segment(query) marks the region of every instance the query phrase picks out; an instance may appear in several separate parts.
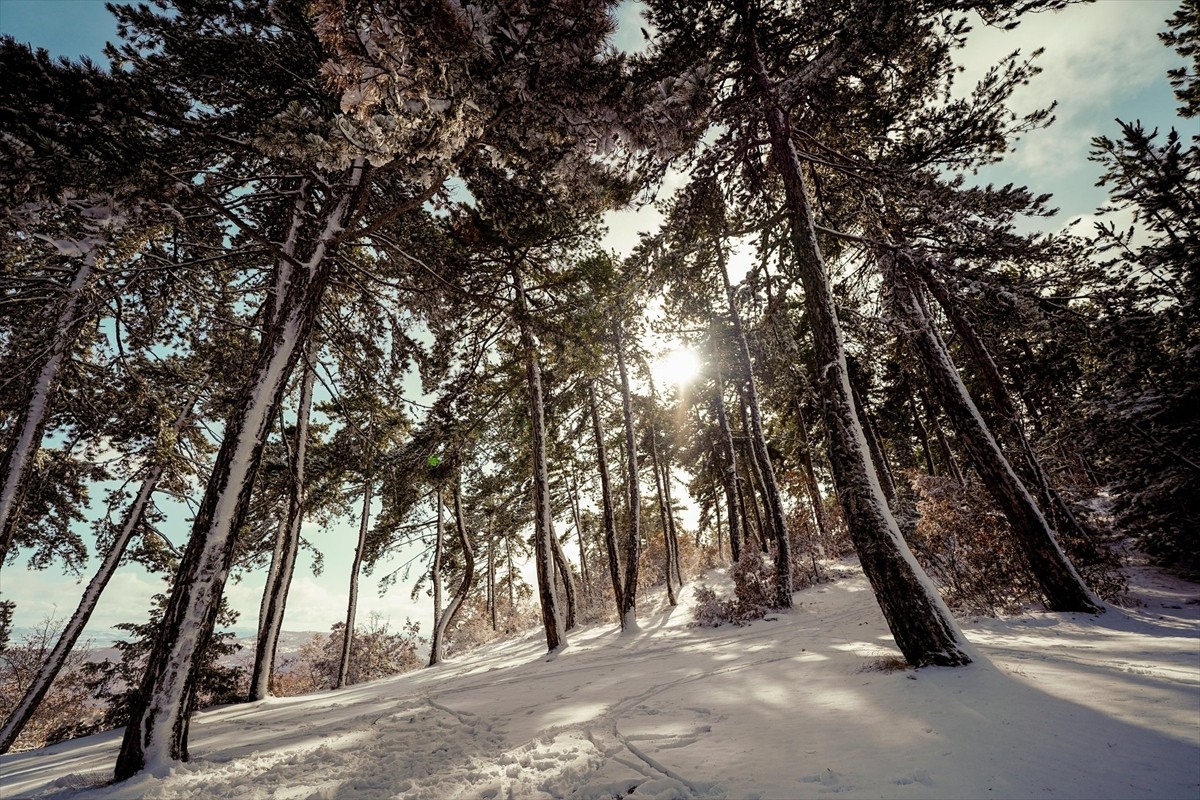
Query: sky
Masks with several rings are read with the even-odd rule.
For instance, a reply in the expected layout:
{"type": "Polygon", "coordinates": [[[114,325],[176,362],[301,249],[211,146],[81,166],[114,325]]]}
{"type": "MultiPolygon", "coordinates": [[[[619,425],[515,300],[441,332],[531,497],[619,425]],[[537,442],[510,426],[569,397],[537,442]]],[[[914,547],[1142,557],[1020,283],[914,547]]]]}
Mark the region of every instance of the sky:
{"type": "MultiPolygon", "coordinates": [[[[984,183],[1027,185],[1038,193],[1052,192],[1060,214],[1046,224],[1057,228],[1076,218],[1088,219],[1107,197],[1095,184],[1101,169],[1086,159],[1092,137],[1117,135],[1116,117],[1141,120],[1149,128],[1178,126],[1185,135],[1196,133],[1196,121],[1179,121],[1165,72],[1179,61],[1155,36],[1178,5],[1171,0],[1102,0],[1030,17],[1012,32],[984,28],[973,33],[961,56],[964,85],[982,75],[987,66],[1009,52],[1046,48],[1039,62],[1045,71],[1014,97],[1013,107],[1019,114],[1057,102],[1055,124],[1026,136],[1002,164],[986,168],[974,180],[984,183]]],[[[89,56],[103,64],[103,43],[115,36],[115,23],[100,0],[0,0],[0,32],[67,57],[89,56]]],[[[345,613],[350,560],[357,532],[352,520],[317,535],[327,551],[324,575],[312,577],[305,553],[298,566],[284,628],[291,630],[326,630],[345,613]]],[[[14,621],[17,628],[28,628],[52,612],[62,617],[72,611],[82,588],[73,577],[54,572],[22,573],[19,560],[4,576],[4,595],[19,602],[14,621]]],[[[114,577],[87,632],[101,642],[116,622],[144,618],[150,595],[164,588],[160,578],[125,567],[114,577]]],[[[411,615],[429,632],[429,602],[411,603],[407,587],[397,585],[386,598],[379,598],[369,577],[360,588],[359,619],[376,610],[398,627],[411,615]]],[[[640,232],[657,228],[660,216],[648,209],[610,214],[605,246],[628,253],[640,232]]],[[[226,589],[231,604],[242,613],[236,629],[245,634],[255,628],[263,577],[250,576],[226,589]]],[[[636,3],[624,8],[617,43],[627,47],[640,40],[636,3]]],[[[188,520],[181,518],[167,522],[168,533],[177,544],[186,541],[188,520]]]]}

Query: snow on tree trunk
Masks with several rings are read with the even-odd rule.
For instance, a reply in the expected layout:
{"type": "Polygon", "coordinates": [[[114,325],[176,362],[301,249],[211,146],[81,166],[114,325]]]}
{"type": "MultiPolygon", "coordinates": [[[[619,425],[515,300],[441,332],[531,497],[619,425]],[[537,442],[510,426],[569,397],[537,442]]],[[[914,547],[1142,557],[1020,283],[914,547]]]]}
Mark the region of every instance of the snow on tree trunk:
{"type": "Polygon", "coordinates": [[[806,489],[815,519],[819,538],[818,549],[823,551],[823,544],[830,541],[832,527],[821,494],[815,471],[812,446],[808,438],[807,421],[798,398],[795,403],[799,433],[799,453],[804,471],[806,489]]]}
{"type": "Polygon", "coordinates": [[[967,391],[945,346],[919,301],[920,286],[913,275],[899,265],[891,268],[894,302],[912,348],[924,366],[934,393],[949,417],[991,496],[1004,513],[1026,557],[1030,569],[1051,610],[1093,613],[1104,610],[1102,604],[1092,595],[1059,546],[1054,532],[1003,454],[967,391]]]}
{"type": "Polygon", "coordinates": [[[565,595],[566,605],[565,630],[570,631],[576,626],[577,612],[576,588],[566,555],[560,540],[551,525],[550,539],[557,578],[561,583],[565,595]]]}
{"type": "MultiPolygon", "coordinates": [[[[155,463],[144,477],[138,492],[112,542],[101,564],[87,586],[75,610],[33,681],[11,713],[0,732],[0,755],[7,752],[38,708],[86,626],[100,597],[117,569],[130,541],[144,518],[145,513],[164,471],[163,463],[155,463]]],[[[172,436],[177,437],[192,416],[193,400],[177,418],[172,427],[172,436]]]]}
{"type": "Polygon", "coordinates": [[[889,463],[876,429],[860,390],[856,384],[853,371],[850,375],[851,394],[857,416],[861,424],[875,470],[876,477],[880,484],[889,507],[894,513],[896,506],[896,489],[889,463]]]}
{"type": "Polygon", "coordinates": [[[193,532],[178,569],[160,631],[148,657],[146,671],[135,700],[114,771],[115,780],[124,780],[145,769],[160,773],[176,760],[187,760],[188,700],[194,690],[201,656],[209,642],[236,547],[238,531],[245,519],[256,475],[272,421],[277,412],[291,372],[312,330],[333,266],[326,253],[345,226],[351,201],[362,175],[363,164],[357,161],[350,171],[348,188],[328,211],[303,270],[293,270],[276,324],[264,331],[257,360],[227,422],[224,437],[193,525],[193,532]]]}
{"type": "Polygon", "coordinates": [[[606,448],[595,389],[594,379],[588,386],[588,401],[597,453],[597,466],[600,478],[601,490],[601,499],[605,545],[617,613],[620,618],[624,604],[620,562],[616,536],[615,513],[611,487],[611,481],[606,448]]]}
{"type": "Polygon", "coordinates": [[[746,42],[746,63],[757,85],[768,129],[772,162],[783,184],[795,269],[804,290],[806,310],[813,336],[819,379],[829,434],[830,462],[852,540],[896,643],[908,662],[914,666],[934,665],[955,666],[970,663],[970,648],[935,587],[921,569],[903,539],[876,479],[860,424],[854,412],[842,334],[818,242],[802,166],[793,145],[790,122],[774,95],[773,84],[760,55],[744,0],[738,0],[738,12],[746,42]]]}
{"type": "Polygon", "coordinates": [[[525,356],[527,385],[529,398],[534,472],[534,500],[535,508],[534,553],[541,611],[549,653],[556,653],[566,646],[565,625],[556,590],[551,537],[553,537],[543,388],[536,340],[529,319],[524,284],[518,267],[514,264],[512,270],[516,300],[516,309],[525,356]]]}
{"type": "Polygon", "coordinates": [[[79,307],[91,283],[98,253],[93,247],[82,258],[69,284],[53,330],[53,340],[30,393],[28,403],[0,464],[0,474],[4,482],[0,489],[0,570],[6,561],[15,533],[20,504],[26,488],[33,461],[41,442],[61,368],[75,342],[80,328],[79,307]]]}
{"type": "Polygon", "coordinates": [[[259,632],[249,694],[249,701],[261,700],[268,696],[273,675],[274,663],[298,551],[304,512],[304,488],[309,421],[315,377],[315,343],[309,346],[308,362],[301,385],[301,393],[298,408],[287,510],[280,526],[260,609],[259,632]]]}
{"type": "Polygon", "coordinates": [[[671,544],[671,564],[674,570],[674,575],[677,586],[682,587],[683,583],[681,571],[678,531],[673,512],[673,503],[671,493],[672,472],[669,452],[663,454],[662,462],[664,495],[666,505],[669,540],[671,544]]]}
{"type": "Polygon", "coordinates": [[[433,611],[430,654],[427,666],[431,667],[441,662],[443,657],[441,636],[443,632],[441,564],[444,541],[444,503],[441,485],[436,488],[436,518],[434,551],[431,566],[430,576],[433,611]]]}
{"type": "Polygon", "coordinates": [[[487,603],[490,619],[491,628],[493,632],[498,631],[497,605],[496,601],[495,584],[495,540],[494,535],[489,529],[487,557],[487,603]]]}
{"type": "Polygon", "coordinates": [[[632,406],[632,399],[623,350],[623,343],[620,321],[613,321],[613,340],[620,379],[625,430],[626,484],[629,510],[628,519],[628,538],[625,557],[624,593],[620,616],[622,630],[631,631],[637,630],[636,605],[638,586],[638,576],[641,548],[640,491],[634,420],[632,406]]]}

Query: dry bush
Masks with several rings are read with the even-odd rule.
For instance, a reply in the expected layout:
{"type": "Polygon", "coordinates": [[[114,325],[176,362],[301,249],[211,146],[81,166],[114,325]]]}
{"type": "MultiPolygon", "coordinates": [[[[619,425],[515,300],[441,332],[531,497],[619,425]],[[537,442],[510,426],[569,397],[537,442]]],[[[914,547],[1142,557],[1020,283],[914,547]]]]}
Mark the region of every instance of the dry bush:
{"type": "Polygon", "coordinates": [[[756,549],[742,552],[741,559],[733,566],[734,598],[723,599],[710,587],[702,583],[695,588],[696,600],[693,612],[695,625],[703,627],[716,627],[725,623],[744,625],[754,620],[761,619],[774,608],[774,591],[775,568],[771,561],[756,549]]]}
{"type": "MultiPolygon", "coordinates": [[[[34,749],[93,732],[99,724],[101,713],[83,679],[81,668],[90,655],[90,647],[86,644],[73,650],[41,703],[11,748],[12,752],[34,749]]],[[[64,621],[48,617],[39,623],[35,630],[21,638],[17,644],[7,644],[0,652],[0,719],[7,719],[41,668],[47,656],[57,641],[64,621]]]]}

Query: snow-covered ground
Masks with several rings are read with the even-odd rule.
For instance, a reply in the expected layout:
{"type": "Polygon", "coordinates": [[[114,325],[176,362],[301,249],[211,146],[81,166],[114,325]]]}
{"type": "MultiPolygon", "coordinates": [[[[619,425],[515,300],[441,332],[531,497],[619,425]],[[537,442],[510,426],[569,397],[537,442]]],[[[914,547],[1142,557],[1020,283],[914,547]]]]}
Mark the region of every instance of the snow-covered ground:
{"type": "Polygon", "coordinates": [[[120,742],[116,732],[0,758],[2,797],[159,798],[505,798],[718,797],[805,798],[832,794],[868,798],[1200,798],[1200,598],[1197,587],[1142,568],[1132,577],[1143,607],[1111,610],[1100,617],[1038,613],[1015,619],[968,621],[965,630],[984,658],[966,669],[898,669],[892,641],[861,573],[798,593],[796,610],[744,627],[690,628],[689,591],[678,609],[644,603],[640,633],[622,636],[606,625],[576,631],[566,652],[548,662],[538,634],[485,647],[439,667],[335,692],[221,708],[198,716],[191,728],[191,762],[120,785],[94,788],[108,778],[120,742]]]}

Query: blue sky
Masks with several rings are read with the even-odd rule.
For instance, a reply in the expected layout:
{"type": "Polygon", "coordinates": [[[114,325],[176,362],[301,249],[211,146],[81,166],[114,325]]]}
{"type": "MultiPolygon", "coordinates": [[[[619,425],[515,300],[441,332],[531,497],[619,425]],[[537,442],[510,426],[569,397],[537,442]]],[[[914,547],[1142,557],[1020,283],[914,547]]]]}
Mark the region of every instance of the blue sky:
{"type": "MultiPolygon", "coordinates": [[[[1140,119],[1149,127],[1181,127],[1185,135],[1196,134],[1196,122],[1176,119],[1174,100],[1164,74],[1178,60],[1155,37],[1177,5],[1171,0],[1102,0],[1098,3],[1072,7],[1063,12],[1033,16],[1012,33],[985,29],[973,35],[961,58],[964,82],[979,77],[986,66],[1008,52],[1045,47],[1044,72],[1013,100],[1019,113],[1059,101],[1056,125],[1028,136],[1002,164],[980,173],[980,182],[1026,184],[1038,192],[1052,192],[1063,213],[1050,224],[1057,227],[1076,217],[1088,218],[1106,197],[1094,184],[1100,169],[1086,159],[1092,136],[1117,134],[1113,118],[1140,119]]],[[[85,55],[101,61],[104,41],[115,37],[115,23],[100,0],[0,0],[0,32],[72,59],[85,55]]],[[[325,574],[314,579],[301,562],[286,627],[291,630],[324,630],[344,614],[346,586],[355,530],[349,522],[320,537],[328,546],[325,574]]],[[[73,610],[80,590],[73,579],[55,573],[21,573],[16,566],[5,573],[5,595],[18,600],[17,627],[29,627],[54,608],[60,616],[73,610]]],[[[98,638],[118,620],[143,618],[150,594],[163,588],[160,579],[127,568],[116,576],[88,631],[98,638]]],[[[378,598],[369,578],[360,593],[360,616],[377,609],[398,626],[407,615],[420,620],[428,632],[428,601],[413,606],[406,587],[397,586],[388,598],[378,598]]],[[[648,210],[610,215],[609,246],[627,250],[636,240],[637,231],[656,226],[656,214],[648,210]]],[[[238,628],[245,631],[254,629],[262,577],[252,576],[228,588],[230,601],[243,612],[238,628]]],[[[171,536],[177,543],[186,540],[187,520],[171,522],[171,536]]],[[[633,20],[620,35],[637,34],[638,20],[633,20]]]]}

